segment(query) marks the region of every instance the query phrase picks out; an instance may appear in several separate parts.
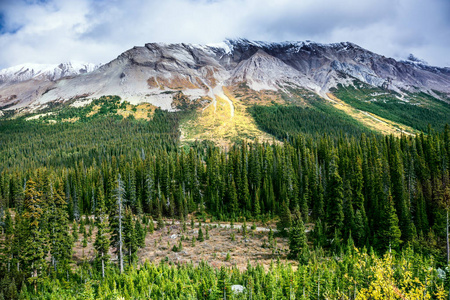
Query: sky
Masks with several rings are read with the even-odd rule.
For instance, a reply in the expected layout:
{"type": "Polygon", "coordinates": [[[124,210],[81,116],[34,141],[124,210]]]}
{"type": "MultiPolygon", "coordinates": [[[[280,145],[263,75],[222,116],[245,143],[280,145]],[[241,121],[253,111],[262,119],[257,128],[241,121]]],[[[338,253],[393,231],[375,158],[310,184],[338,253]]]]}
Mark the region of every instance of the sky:
{"type": "Polygon", "coordinates": [[[52,64],[69,61],[107,63],[128,49],[151,42],[182,43],[218,43],[227,38],[243,38],[273,42],[309,40],[322,43],[328,43],[349,41],[374,52],[397,59],[405,59],[410,53],[432,65],[450,68],[450,0],[156,0],[0,0],[0,69],[24,63],[45,63],[52,64]]]}

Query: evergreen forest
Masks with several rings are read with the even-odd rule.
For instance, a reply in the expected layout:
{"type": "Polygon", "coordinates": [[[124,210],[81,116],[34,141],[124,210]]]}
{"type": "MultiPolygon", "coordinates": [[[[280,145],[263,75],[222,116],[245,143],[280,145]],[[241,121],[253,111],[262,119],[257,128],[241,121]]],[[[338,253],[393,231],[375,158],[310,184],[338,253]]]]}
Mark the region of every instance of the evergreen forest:
{"type": "MultiPolygon", "coordinates": [[[[253,106],[249,110],[260,128],[274,136],[273,143],[241,140],[224,148],[207,141],[180,143],[179,126],[186,113],[155,110],[151,120],[139,120],[111,114],[121,103],[114,101],[94,117],[83,117],[77,122],[48,123],[45,119],[27,120],[23,117],[0,120],[0,299],[448,299],[450,286],[448,236],[450,201],[450,126],[416,126],[425,132],[415,135],[383,136],[334,111],[323,103],[310,108],[290,106],[253,106]],[[145,237],[157,231],[164,232],[165,223],[176,220],[185,226],[194,218],[212,223],[244,223],[239,234],[246,235],[248,221],[271,229],[266,234],[270,242],[273,236],[288,240],[289,252],[274,254],[271,265],[248,264],[246,268],[213,266],[206,262],[183,264],[168,260],[157,264],[139,259],[145,247],[145,237]],[[75,243],[85,244],[91,238],[96,257],[80,262],[73,259],[75,243]],[[244,291],[234,292],[233,285],[243,285],[244,291]]],[[[197,244],[209,238],[208,227],[199,227],[197,244]]],[[[66,118],[82,114],[82,109],[65,110],[66,118]]]]}

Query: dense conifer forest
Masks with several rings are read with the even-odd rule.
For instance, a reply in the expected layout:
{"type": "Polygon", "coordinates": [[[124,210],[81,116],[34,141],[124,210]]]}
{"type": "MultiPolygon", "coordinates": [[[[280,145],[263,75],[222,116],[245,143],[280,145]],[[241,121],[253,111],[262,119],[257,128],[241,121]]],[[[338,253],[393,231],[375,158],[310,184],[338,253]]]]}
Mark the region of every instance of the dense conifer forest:
{"type": "Polygon", "coordinates": [[[282,106],[265,107],[255,106],[251,111],[260,127],[279,138],[280,142],[266,143],[242,141],[224,149],[205,141],[180,145],[178,127],[183,114],[156,110],[150,122],[102,114],[95,118],[80,122],[49,124],[41,120],[27,121],[22,118],[0,121],[0,206],[1,210],[0,269],[0,299],[120,299],[316,299],[447,299],[450,285],[448,277],[448,216],[450,205],[450,128],[435,130],[430,127],[427,132],[413,136],[381,136],[338,114],[331,114],[322,106],[307,109],[282,106]],[[277,223],[275,234],[289,239],[290,251],[285,262],[275,258],[269,267],[249,265],[246,270],[212,267],[206,263],[185,265],[169,262],[158,265],[138,263],[138,254],[147,233],[164,226],[165,217],[185,222],[192,215],[208,217],[211,221],[277,223]],[[75,263],[72,258],[73,243],[80,233],[87,240],[86,223],[95,228],[95,261],[75,263]],[[235,284],[244,285],[244,293],[233,294],[230,287],[235,284]]]}

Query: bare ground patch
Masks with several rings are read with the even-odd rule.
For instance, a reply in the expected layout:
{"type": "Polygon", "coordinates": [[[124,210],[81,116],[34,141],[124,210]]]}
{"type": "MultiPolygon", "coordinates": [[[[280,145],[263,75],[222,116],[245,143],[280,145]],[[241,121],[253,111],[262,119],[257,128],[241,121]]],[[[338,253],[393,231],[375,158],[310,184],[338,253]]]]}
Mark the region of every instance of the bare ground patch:
{"type": "MultiPolygon", "coordinates": [[[[223,225],[202,223],[202,231],[206,241],[201,242],[197,240],[199,228],[198,223],[193,228],[187,223],[187,230],[183,232],[183,225],[169,222],[165,228],[147,234],[144,247],[138,251],[138,258],[140,263],[147,261],[157,264],[162,261],[172,262],[176,264],[192,263],[196,265],[204,260],[214,267],[229,266],[235,266],[242,270],[246,268],[249,262],[253,265],[260,264],[267,268],[274,260],[286,260],[289,249],[287,238],[275,237],[275,242],[273,246],[268,245],[268,231],[251,230],[251,226],[247,223],[247,238],[243,236],[241,227],[237,223],[233,228],[223,225]],[[174,246],[179,247],[181,240],[182,250],[176,252],[172,251],[174,246]],[[206,227],[208,227],[209,239],[206,239],[206,227]]],[[[81,234],[75,244],[73,260],[77,263],[84,261],[93,261],[95,254],[93,246],[95,239],[96,230],[93,230],[93,235],[88,240],[87,247],[82,247],[83,236],[81,234]]],[[[110,248],[111,259],[117,262],[117,257],[110,248]]],[[[87,231],[89,226],[85,225],[87,231]]]]}

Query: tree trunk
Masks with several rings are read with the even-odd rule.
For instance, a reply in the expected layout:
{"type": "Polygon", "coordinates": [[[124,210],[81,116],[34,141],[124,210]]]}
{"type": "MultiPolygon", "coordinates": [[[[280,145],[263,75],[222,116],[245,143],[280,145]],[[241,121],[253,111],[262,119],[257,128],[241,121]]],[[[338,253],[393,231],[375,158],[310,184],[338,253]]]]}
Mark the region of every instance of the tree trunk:
{"type": "Polygon", "coordinates": [[[318,280],[318,290],[317,291],[318,299],[320,299],[320,273],[319,271],[318,280]]]}
{"type": "Polygon", "coordinates": [[[53,267],[55,272],[57,272],[56,261],[54,256],[52,256],[52,261],[53,267]]]}
{"type": "Polygon", "coordinates": [[[35,279],[34,282],[34,290],[36,295],[37,291],[37,269],[34,269],[33,274],[33,278],[35,279]]]}
{"type": "Polygon", "coordinates": [[[104,267],[104,260],[103,256],[104,258],[104,254],[102,251],[102,278],[106,277],[105,276],[104,267]]]}

